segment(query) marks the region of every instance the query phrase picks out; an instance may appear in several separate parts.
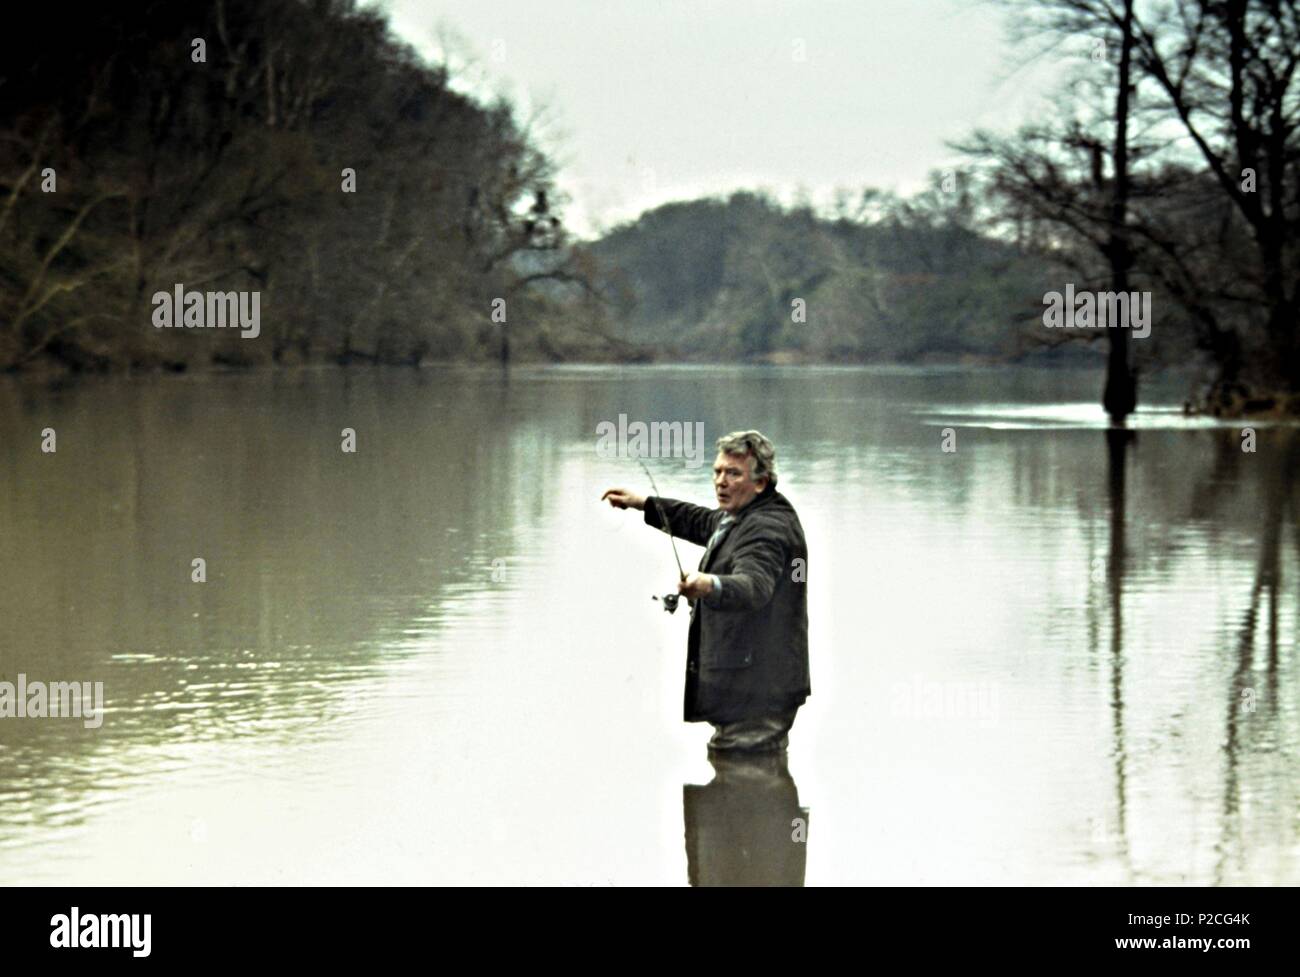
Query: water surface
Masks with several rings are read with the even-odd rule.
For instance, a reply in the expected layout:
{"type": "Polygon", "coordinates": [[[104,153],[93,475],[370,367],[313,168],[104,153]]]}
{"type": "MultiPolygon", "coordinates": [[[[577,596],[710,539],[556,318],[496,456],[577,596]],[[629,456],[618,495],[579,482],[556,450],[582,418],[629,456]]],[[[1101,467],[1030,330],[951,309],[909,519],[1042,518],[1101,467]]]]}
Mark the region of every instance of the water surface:
{"type": "MultiPolygon", "coordinates": [[[[1094,375],[1031,370],[648,367],[275,373],[89,381],[58,389],[8,379],[0,388],[0,679],[103,680],[109,709],[98,730],[71,719],[0,719],[0,878],[12,883],[159,884],[318,882],[664,884],[733,880],[746,871],[783,883],[1300,883],[1300,702],[1296,683],[1300,432],[1261,424],[1255,453],[1242,452],[1240,426],[1183,420],[1175,383],[1150,388],[1129,437],[1106,432],[1094,375]],[[649,596],[671,589],[676,572],[665,537],[597,501],[607,486],[647,487],[635,462],[598,453],[596,426],[619,417],[704,423],[708,441],[733,428],[759,427],[778,444],[782,490],[798,509],[808,538],[812,695],[792,730],[788,771],[713,770],[705,758],[708,726],[680,722],[687,615],[667,616],[649,596]],[[785,822],[804,816],[807,842],[788,841],[785,822]],[[57,431],[57,452],[40,452],[42,429],[57,431]],[[341,452],[341,429],[356,430],[357,452],[341,452]],[[191,582],[194,558],[206,560],[207,582],[191,582]]],[[[708,458],[649,461],[664,494],[710,504],[708,458]]],[[[681,544],[683,561],[694,567],[701,550],[681,544]]]]}

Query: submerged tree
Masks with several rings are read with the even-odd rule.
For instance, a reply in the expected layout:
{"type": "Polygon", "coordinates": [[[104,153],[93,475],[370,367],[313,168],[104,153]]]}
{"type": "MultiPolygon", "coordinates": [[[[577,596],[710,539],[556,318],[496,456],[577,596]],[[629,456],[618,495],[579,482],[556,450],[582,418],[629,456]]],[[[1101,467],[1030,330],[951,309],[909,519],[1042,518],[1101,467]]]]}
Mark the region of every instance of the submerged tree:
{"type": "MultiPolygon", "coordinates": [[[[1021,32],[1057,44],[1063,39],[1081,40],[1088,46],[1090,69],[1074,81],[1072,96],[1061,99],[1062,120],[1025,126],[1013,138],[980,131],[956,147],[985,165],[985,181],[999,203],[1004,217],[1018,228],[1021,241],[1027,224],[1046,232],[1031,234],[1047,251],[1084,273],[1086,282],[1099,281],[1094,258],[1104,265],[1105,283],[1117,296],[1130,293],[1135,262],[1130,213],[1135,189],[1135,170],[1154,154],[1151,145],[1135,144],[1132,136],[1137,88],[1133,75],[1133,0],[1045,0],[1036,4],[1014,3],[1028,15],[1019,22],[1021,32]]],[[[1103,333],[1067,333],[1064,338],[1105,336],[1109,347],[1102,403],[1113,424],[1122,425],[1137,405],[1137,377],[1129,328],[1109,328],[1103,333]]]]}
{"type": "MultiPolygon", "coordinates": [[[[1089,91],[1086,105],[1107,106],[1105,114],[1070,109],[1065,122],[1028,125],[1011,137],[978,132],[961,146],[983,161],[1003,219],[1019,228],[1028,223],[1045,230],[1036,242],[1058,258],[1083,250],[1104,258],[1116,291],[1137,279],[1158,287],[1194,333],[1195,345],[1211,358],[1217,371],[1203,403],[1215,412],[1270,408],[1283,393],[1300,409],[1300,350],[1297,346],[1297,302],[1300,298],[1300,182],[1296,70],[1300,57],[1300,5],[1294,0],[1197,0],[1177,5],[1126,0],[1010,0],[1027,32],[1057,44],[1073,39],[1116,53],[1113,72],[1100,77],[1103,87],[1089,91]]],[[[1112,337],[1104,402],[1113,419],[1129,409],[1126,334],[1112,337]]]]}

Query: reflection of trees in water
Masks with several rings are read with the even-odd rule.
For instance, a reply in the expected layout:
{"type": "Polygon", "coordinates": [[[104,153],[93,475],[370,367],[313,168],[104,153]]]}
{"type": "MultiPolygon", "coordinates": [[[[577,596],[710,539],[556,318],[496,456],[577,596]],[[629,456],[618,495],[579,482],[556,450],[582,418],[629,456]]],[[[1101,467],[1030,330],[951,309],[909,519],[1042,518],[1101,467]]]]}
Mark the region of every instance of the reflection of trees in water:
{"type": "MultiPolygon", "coordinates": [[[[1218,521],[1228,503],[1228,496],[1243,483],[1243,465],[1258,465],[1251,473],[1259,489],[1257,560],[1248,604],[1235,630],[1234,667],[1226,692],[1222,820],[1213,880],[1222,885],[1234,848],[1230,839],[1240,828],[1241,792],[1240,758],[1264,741],[1278,742],[1285,732],[1281,727],[1279,675],[1279,599],[1282,592],[1282,549],[1288,512],[1300,556],[1300,510],[1291,488],[1300,465],[1300,433],[1293,430],[1260,431],[1257,453],[1242,453],[1239,431],[1216,431],[1212,463],[1192,488],[1186,522],[1218,521]],[[1253,678],[1261,628],[1264,632],[1264,687],[1257,689],[1253,678]]],[[[1116,819],[1115,847],[1131,881],[1134,873],[1127,828],[1128,784],[1123,685],[1124,647],[1123,614],[1124,577],[1131,563],[1127,543],[1127,459],[1137,440],[1134,432],[1116,429],[1106,431],[1109,547],[1106,580],[1106,602],[1110,620],[1109,648],[1116,819]]],[[[1171,542],[1148,548],[1147,561],[1175,555],[1179,544],[1171,542]]],[[[1089,628],[1095,658],[1098,641],[1095,602],[1089,602],[1089,628]]]]}
{"type": "Polygon", "coordinates": [[[32,385],[0,387],[0,445],[11,445],[0,468],[1,590],[0,680],[103,680],[110,712],[100,730],[88,731],[78,721],[0,722],[0,822],[33,819],[42,825],[80,822],[89,792],[136,773],[125,759],[131,748],[259,737],[292,744],[332,734],[334,721],[353,711],[371,684],[415,640],[438,632],[448,594],[487,577],[492,558],[513,558],[519,526],[540,522],[551,503],[534,485],[551,483],[561,464],[559,420],[535,417],[529,396],[496,379],[453,370],[366,375],[308,372],[80,385],[50,391],[32,385]],[[55,456],[19,449],[47,424],[59,433],[55,456]],[[208,583],[190,582],[189,559],[207,559],[208,583]],[[357,430],[357,454],[340,452],[340,430],[357,430]]]}
{"type": "Polygon", "coordinates": [[[1280,460],[1272,465],[1259,452],[1250,456],[1264,462],[1258,555],[1249,603],[1237,631],[1235,668],[1228,688],[1224,751],[1226,763],[1222,808],[1223,836],[1220,843],[1214,881],[1222,884],[1231,850],[1229,842],[1231,833],[1240,826],[1241,785],[1239,773],[1239,755],[1266,737],[1276,742],[1283,732],[1277,707],[1279,696],[1279,651],[1278,602],[1282,573],[1281,554],[1285,520],[1289,502],[1297,541],[1300,545],[1300,521],[1295,520],[1295,503],[1290,490],[1300,464],[1300,435],[1290,429],[1261,440],[1261,449],[1275,451],[1280,460]],[[1254,688],[1253,674],[1264,598],[1266,597],[1264,690],[1254,688]]]}
{"type": "Polygon", "coordinates": [[[1136,439],[1134,431],[1121,428],[1110,428],[1105,433],[1108,457],[1109,551],[1106,579],[1106,588],[1111,620],[1109,656],[1110,666],[1110,694],[1115,775],[1117,831],[1116,835],[1119,854],[1131,881],[1133,872],[1127,826],[1127,756],[1125,751],[1123,685],[1123,583],[1126,560],[1126,462],[1129,449],[1136,439]]]}

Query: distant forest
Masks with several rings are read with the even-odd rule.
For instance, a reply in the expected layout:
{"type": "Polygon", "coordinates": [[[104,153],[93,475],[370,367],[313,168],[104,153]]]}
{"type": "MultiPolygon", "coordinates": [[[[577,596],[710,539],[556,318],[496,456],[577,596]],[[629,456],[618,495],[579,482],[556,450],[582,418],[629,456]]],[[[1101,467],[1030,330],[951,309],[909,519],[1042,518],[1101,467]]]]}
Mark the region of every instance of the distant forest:
{"type": "Polygon", "coordinates": [[[818,216],[808,205],[785,207],[765,193],[741,191],[724,200],[702,200],[661,206],[589,245],[601,275],[601,291],[616,312],[613,319],[626,338],[652,343],[657,355],[673,359],[776,362],[972,362],[1015,359],[1046,349],[1042,323],[1044,282],[1052,280],[1051,262],[980,231],[969,193],[945,193],[937,176],[935,187],[908,200],[869,190],[839,217],[818,216]]]}
{"type": "Polygon", "coordinates": [[[211,0],[193,3],[108,1],[84,12],[38,5],[33,27],[0,43],[0,371],[166,369],[320,362],[396,364],[454,361],[988,362],[1032,357],[1107,363],[1106,408],[1119,420],[1135,406],[1138,375],[1161,365],[1199,364],[1206,377],[1202,407],[1218,412],[1300,408],[1300,81],[1300,2],[1190,0],[1176,8],[1132,0],[1006,0],[1024,42],[1090,41],[1052,119],[1009,133],[976,131],[952,145],[966,160],[908,199],[872,189],[841,191],[833,209],[781,204],[760,190],[661,206],[588,242],[566,228],[555,167],[506,100],[486,104],[459,91],[446,66],[428,63],[392,34],[382,13],[347,0],[211,0]],[[1155,312],[1151,337],[1134,341],[1122,330],[1044,329],[1044,295],[1069,283],[1080,289],[1149,291],[1155,312]],[[152,296],[181,284],[188,290],[260,292],[261,336],[152,328],[152,296]]]}

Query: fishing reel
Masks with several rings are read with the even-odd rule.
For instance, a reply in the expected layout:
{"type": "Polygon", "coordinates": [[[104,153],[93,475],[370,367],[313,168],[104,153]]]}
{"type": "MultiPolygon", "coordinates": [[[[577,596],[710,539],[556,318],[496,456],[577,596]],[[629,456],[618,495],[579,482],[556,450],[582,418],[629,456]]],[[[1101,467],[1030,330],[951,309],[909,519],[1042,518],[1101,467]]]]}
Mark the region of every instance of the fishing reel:
{"type": "Polygon", "coordinates": [[[652,595],[652,599],[657,601],[662,600],[664,610],[671,614],[676,612],[681,595],[674,593],[664,595],[662,598],[656,595],[652,595]]]}

